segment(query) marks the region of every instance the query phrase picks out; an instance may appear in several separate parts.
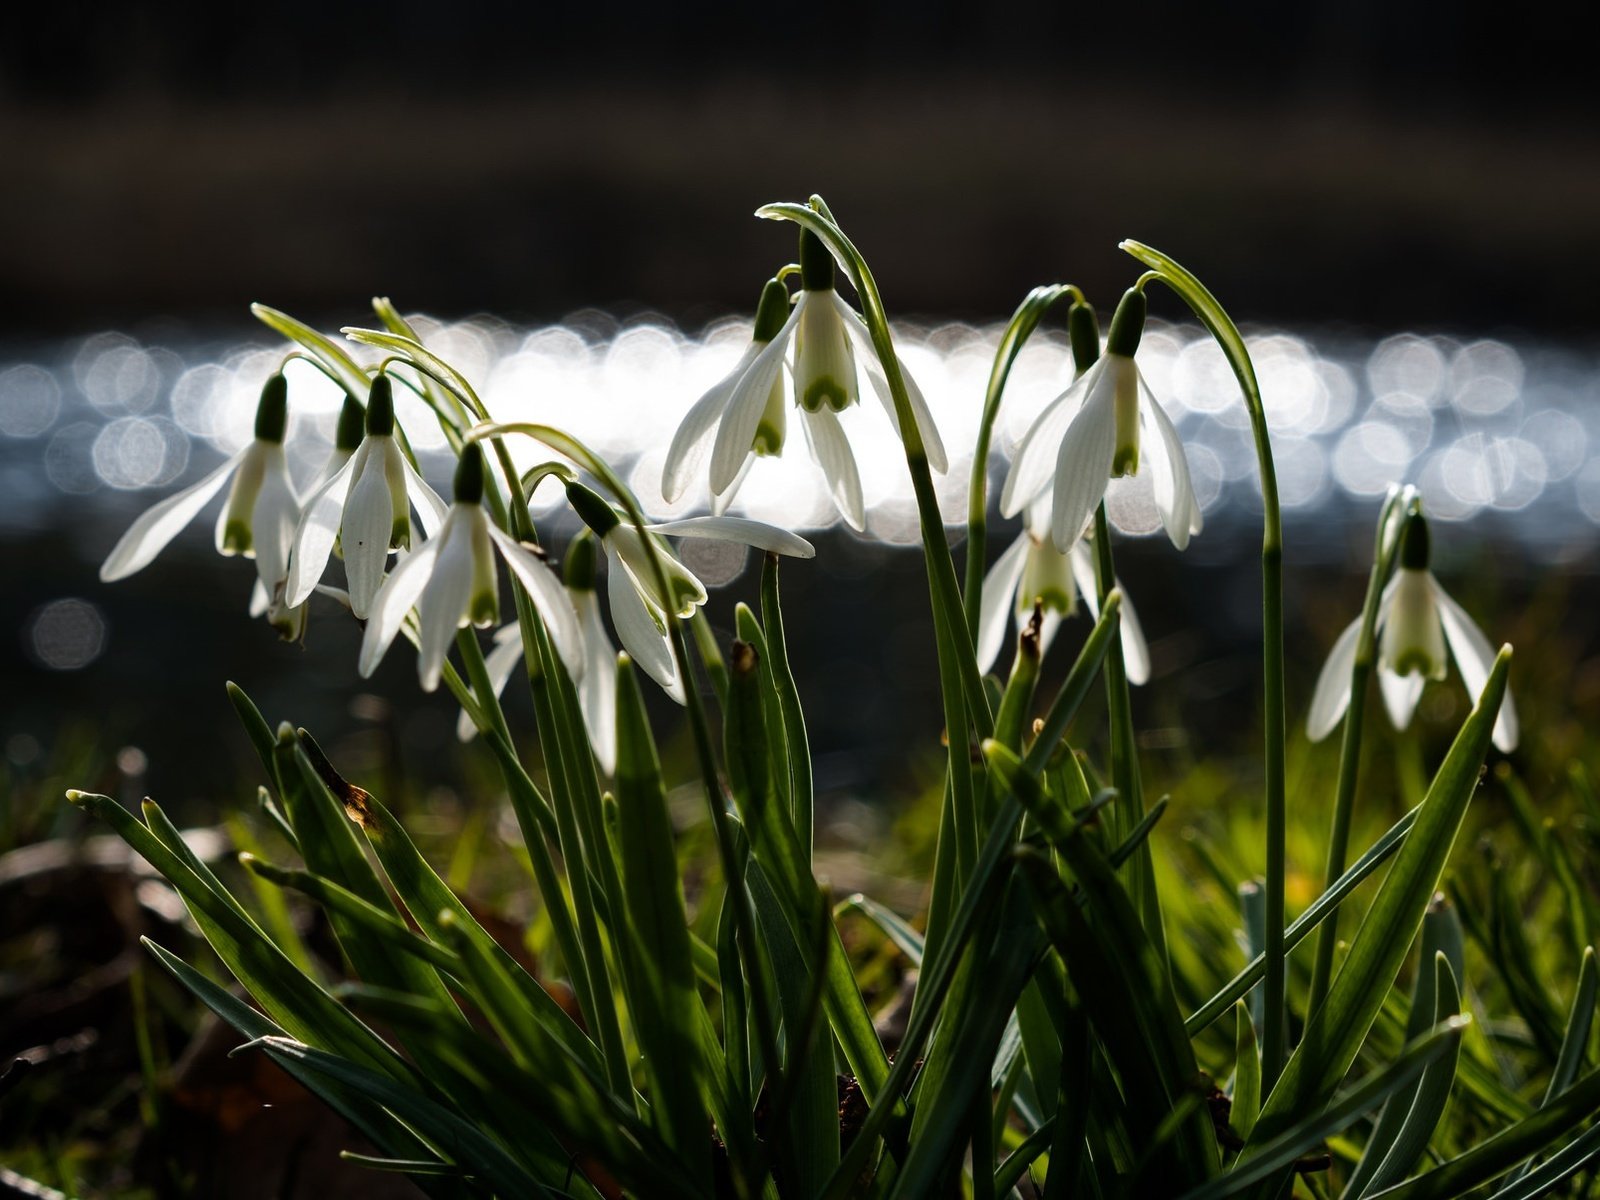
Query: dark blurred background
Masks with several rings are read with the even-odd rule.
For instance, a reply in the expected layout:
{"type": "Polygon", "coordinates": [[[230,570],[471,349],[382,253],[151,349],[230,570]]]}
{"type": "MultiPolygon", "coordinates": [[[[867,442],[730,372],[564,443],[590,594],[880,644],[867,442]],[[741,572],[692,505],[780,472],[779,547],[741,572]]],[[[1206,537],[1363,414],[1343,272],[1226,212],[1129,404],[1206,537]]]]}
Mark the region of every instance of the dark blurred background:
{"type": "Polygon", "coordinates": [[[0,202],[0,316],[11,334],[128,326],[159,314],[237,322],[252,298],[313,315],[338,312],[377,289],[444,315],[487,309],[512,318],[551,319],[581,305],[654,308],[681,317],[743,309],[787,239],[746,215],[760,202],[821,191],[871,256],[897,311],[994,318],[1043,277],[1066,276],[1109,294],[1128,276],[1115,242],[1126,235],[1171,248],[1252,320],[1351,321],[1369,327],[1533,328],[1584,335],[1600,320],[1600,292],[1583,282],[1600,249],[1600,113],[1590,57],[1600,26],[1594,5],[1493,7],[1385,2],[1064,4],[467,4],[102,5],[67,2],[15,6],[0,38],[0,139],[9,167],[0,202]]]}

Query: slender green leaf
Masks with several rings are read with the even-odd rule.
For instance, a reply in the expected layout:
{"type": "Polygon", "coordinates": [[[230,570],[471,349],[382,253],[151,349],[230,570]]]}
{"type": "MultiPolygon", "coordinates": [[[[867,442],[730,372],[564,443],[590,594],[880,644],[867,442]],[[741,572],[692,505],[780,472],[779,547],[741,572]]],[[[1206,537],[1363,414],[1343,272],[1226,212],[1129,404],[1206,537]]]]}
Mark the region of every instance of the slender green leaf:
{"type": "Polygon", "coordinates": [[[1259,1114],[1261,1099],[1261,1067],[1258,1044],[1248,1005],[1242,1000],[1235,1004],[1236,1024],[1236,1048],[1234,1081],[1229,1124],[1241,1138],[1248,1138],[1259,1114]]]}
{"type": "Polygon", "coordinates": [[[1278,1137],[1305,1113],[1318,1110],[1333,1095],[1357,1055],[1414,938],[1442,874],[1478,780],[1479,771],[1505,691],[1511,656],[1509,647],[1502,648],[1475,708],[1466,720],[1422,803],[1415,825],[1367,913],[1322,1008],[1312,1015],[1299,1045],[1265,1103],[1253,1136],[1241,1155],[1253,1158],[1261,1145],[1278,1137]]]}
{"type": "Polygon", "coordinates": [[[1329,1103],[1319,1106],[1269,1139],[1254,1141],[1255,1153],[1248,1159],[1242,1159],[1230,1172],[1182,1194],[1181,1200],[1218,1200],[1238,1194],[1290,1167],[1297,1157],[1332,1134],[1338,1132],[1416,1078],[1430,1065],[1459,1045],[1460,1035],[1471,1019],[1459,1015],[1444,1022],[1408,1046],[1396,1060],[1329,1103]]]}
{"type": "Polygon", "coordinates": [[[287,314],[260,303],[255,303],[251,305],[251,312],[266,325],[303,348],[326,367],[339,381],[351,397],[364,401],[370,387],[370,378],[339,344],[287,314]]]}
{"type": "Polygon", "coordinates": [[[627,921],[638,947],[648,983],[647,998],[632,1015],[651,1089],[652,1110],[664,1137],[694,1178],[708,1181],[711,1167],[701,1091],[704,1072],[698,1030],[699,1002],[670,817],[643,700],[631,660],[619,659],[617,678],[617,791],[623,891],[627,921]]]}

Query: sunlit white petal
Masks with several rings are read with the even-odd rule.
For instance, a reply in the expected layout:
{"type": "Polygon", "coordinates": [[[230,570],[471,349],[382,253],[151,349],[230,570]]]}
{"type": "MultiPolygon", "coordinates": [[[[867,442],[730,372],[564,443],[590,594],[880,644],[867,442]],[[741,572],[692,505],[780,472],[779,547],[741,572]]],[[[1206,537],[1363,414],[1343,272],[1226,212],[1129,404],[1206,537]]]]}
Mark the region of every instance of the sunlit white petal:
{"type": "MultiPolygon", "coordinates": [[[[869,330],[862,317],[834,292],[832,296],[848,330],[855,336],[864,354],[863,358],[869,381],[897,433],[903,437],[896,406],[869,330]]],[[[948,468],[948,460],[943,443],[924,396],[902,359],[897,354],[897,361],[915,424],[923,442],[929,465],[935,472],[944,473],[948,468]]]]}
{"type": "MultiPolygon", "coordinates": [[[[1437,603],[1444,634],[1470,696],[1476,702],[1487,682],[1496,656],[1494,648],[1470,616],[1444,590],[1430,574],[1430,580],[1437,603]]],[[[1515,749],[1519,739],[1519,724],[1509,687],[1505,693],[1493,732],[1494,743],[1502,752],[1509,753],[1515,749]]]]}
{"type": "Polygon", "coordinates": [[[674,503],[682,496],[692,478],[704,462],[714,433],[736,385],[765,346],[752,342],[729,374],[708,389],[688,410],[670,443],[663,469],[662,495],[667,502],[674,503]]]}
{"type": "Polygon", "coordinates": [[[1113,387],[1094,386],[1061,438],[1054,479],[1051,534],[1054,545],[1064,554],[1081,535],[1088,521],[1103,498],[1108,482],[1116,435],[1113,387]]]}
{"type": "Polygon", "coordinates": [[[733,484],[743,464],[752,453],[754,439],[783,361],[783,356],[805,300],[804,294],[778,335],[754,359],[730,392],[713,444],[710,471],[710,487],[713,494],[724,492],[733,484]]]}
{"type": "Polygon", "coordinates": [[[1359,617],[1346,627],[1336,640],[1324,664],[1315,686],[1307,717],[1307,734],[1313,742],[1323,740],[1336,726],[1348,707],[1351,695],[1351,674],[1358,645],[1362,621],[1359,617]]]}
{"type": "MultiPolygon", "coordinates": [[[[501,694],[523,656],[523,648],[519,626],[513,623],[496,632],[494,646],[485,659],[486,674],[495,695],[501,694]]],[[[478,730],[466,709],[458,715],[457,730],[458,739],[463,742],[471,740],[478,730]]]]}
{"type": "Polygon", "coordinates": [[[671,691],[676,683],[676,670],[674,657],[660,627],[628,577],[613,558],[607,580],[608,600],[619,640],[636,663],[662,687],[671,691]]]}
{"type": "Polygon", "coordinates": [[[337,539],[343,510],[353,474],[358,470],[365,445],[312,494],[305,507],[295,534],[285,592],[286,602],[295,606],[305,602],[321,577],[337,539]]]}
{"type": "Polygon", "coordinates": [[[140,516],[117,543],[100,569],[100,579],[105,582],[120,580],[144,568],[187,525],[191,522],[224,485],[242,460],[247,448],[234,455],[198,482],[153,506],[140,516]]]}
{"type": "Polygon", "coordinates": [[[353,610],[357,618],[365,618],[382,582],[391,544],[391,537],[397,516],[393,511],[392,495],[381,461],[381,446],[374,446],[354,475],[345,504],[341,525],[341,544],[353,610]]]}
{"type": "Polygon", "coordinates": [[[1425,676],[1417,673],[1400,676],[1380,663],[1377,673],[1385,706],[1394,727],[1402,731],[1409,727],[1426,682],[1425,676]]]}
{"type": "Polygon", "coordinates": [[[428,580],[417,602],[418,632],[418,675],[422,690],[430,692],[437,688],[445,659],[458,629],[464,624],[474,585],[474,554],[472,524],[463,512],[462,519],[452,524],[444,534],[426,544],[438,543],[438,551],[428,580]]]}
{"type": "Polygon", "coordinates": [[[1139,384],[1141,393],[1140,418],[1146,429],[1145,453],[1150,469],[1154,500],[1168,536],[1177,550],[1185,549],[1191,535],[1201,533],[1202,523],[1201,510],[1194,493],[1185,451],[1170,418],[1140,377],[1139,384]]]}
{"type": "Polygon", "coordinates": [[[1027,552],[1032,540],[1024,530],[995,562],[984,578],[981,593],[981,610],[976,642],[976,660],[980,671],[988,671],[1000,654],[1018,585],[1024,566],[1027,552]]]}
{"type": "Polygon", "coordinates": [[[1011,517],[1050,487],[1062,437],[1103,369],[1101,359],[1044,408],[1018,444],[1001,495],[1001,513],[1011,517]]]}
{"type": "Polygon", "coordinates": [[[686,518],[645,526],[646,531],[663,535],[739,542],[757,549],[800,558],[813,558],[816,550],[809,541],[779,527],[751,519],[720,516],[686,518]]]}
{"type": "Polygon", "coordinates": [[[437,537],[426,541],[415,551],[404,556],[385,580],[373,602],[363,638],[359,659],[359,672],[364,677],[370,677],[400,629],[401,625],[428,581],[433,562],[447,533],[450,521],[447,517],[446,526],[437,537]]]}
{"type": "Polygon", "coordinates": [[[582,679],[577,688],[580,709],[595,757],[603,773],[610,775],[616,767],[616,658],[603,622],[597,595],[592,588],[573,594],[583,641],[584,667],[582,679]]]}
{"type": "Polygon", "coordinates": [[[822,468],[833,504],[851,527],[859,532],[865,530],[865,513],[861,481],[855,458],[836,415],[825,409],[814,412],[801,409],[802,425],[814,458],[822,468]]]}
{"type": "Polygon", "coordinates": [[[405,475],[407,496],[417,511],[422,529],[426,536],[431,537],[436,534],[448,512],[448,504],[422,477],[407,459],[402,454],[401,461],[405,475]]]}
{"type": "Polygon", "coordinates": [[[584,670],[580,631],[568,592],[546,562],[492,524],[484,521],[489,535],[501,552],[511,570],[524,585],[534,606],[544,621],[552,642],[572,678],[580,679],[584,670]]]}

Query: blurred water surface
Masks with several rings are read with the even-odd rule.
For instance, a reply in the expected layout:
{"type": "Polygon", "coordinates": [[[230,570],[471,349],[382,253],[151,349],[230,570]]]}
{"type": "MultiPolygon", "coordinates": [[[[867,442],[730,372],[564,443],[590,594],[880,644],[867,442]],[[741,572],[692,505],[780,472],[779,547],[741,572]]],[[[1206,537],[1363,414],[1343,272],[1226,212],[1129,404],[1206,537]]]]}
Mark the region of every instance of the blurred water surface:
{"type": "MultiPolygon", "coordinates": [[[[370,686],[354,676],[356,627],[331,607],[313,617],[309,648],[282,645],[243,615],[253,572],[213,557],[208,515],[135,580],[102,586],[93,572],[136,512],[210,470],[249,439],[260,385],[287,352],[267,334],[214,338],[155,329],[0,348],[0,616],[14,632],[0,663],[17,684],[0,704],[6,760],[21,770],[47,752],[63,723],[88,721],[116,747],[122,742],[170,788],[230,776],[240,748],[213,735],[232,720],[218,701],[222,678],[238,678],[264,693],[269,714],[357,733],[382,727],[395,753],[439,777],[455,717],[446,697],[417,697],[410,657],[395,652],[370,686]],[[379,695],[411,697],[390,709],[379,695]]],[[[1392,480],[1416,482],[1440,528],[1435,545],[1451,570],[1492,566],[1493,582],[1591,573],[1600,521],[1600,355],[1566,345],[1405,332],[1379,338],[1260,327],[1246,331],[1269,412],[1290,549],[1291,634],[1301,659],[1316,660],[1323,631],[1354,609],[1378,499],[1392,480]]],[[[797,429],[782,458],[757,461],[732,511],[811,532],[819,559],[785,571],[786,608],[813,642],[796,668],[803,694],[829,701],[812,719],[824,787],[905,786],[907,736],[937,760],[939,720],[920,555],[891,551],[916,541],[917,522],[903,459],[886,415],[870,392],[843,419],[859,459],[869,519],[865,538],[842,528],[797,429]]],[[[1261,507],[1246,413],[1224,359],[1199,327],[1151,322],[1139,352],[1140,366],[1182,433],[1208,528],[1181,558],[1166,545],[1145,480],[1119,481],[1109,494],[1111,521],[1127,537],[1118,562],[1153,639],[1158,676],[1176,673],[1184,685],[1160,717],[1170,730],[1217,719],[1253,702],[1260,591],[1254,561],[1261,507]]],[[[620,468],[649,512],[663,517],[705,508],[704,483],[672,507],[658,488],[665,450],[686,408],[733,366],[750,338],[748,318],[726,318],[689,331],[656,314],[627,318],[585,309],[549,326],[520,327],[492,318],[414,321],[428,344],[475,382],[494,416],[565,427],[620,468]]],[[[902,357],[926,394],[952,458],[939,493],[953,541],[965,519],[971,445],[1001,324],[922,323],[896,327],[902,357]]],[[[1018,359],[1002,410],[997,446],[1008,452],[1036,414],[1071,378],[1065,337],[1043,330],[1018,359]]],[[[343,393],[308,362],[290,361],[290,466],[303,484],[325,460],[343,393]]],[[[686,544],[685,557],[713,587],[712,622],[730,629],[733,598],[754,599],[753,557],[721,544],[686,544]]],[[[451,471],[443,436],[425,405],[402,386],[396,405],[427,476],[443,491],[451,471]]],[[[577,527],[555,486],[534,500],[557,552],[577,527]]],[[[513,450],[523,468],[550,455],[522,438],[513,450]]],[[[1002,521],[991,534],[991,558],[1014,536],[1002,521]]],[[[996,489],[1005,465],[1000,453],[990,467],[996,489]]]]}

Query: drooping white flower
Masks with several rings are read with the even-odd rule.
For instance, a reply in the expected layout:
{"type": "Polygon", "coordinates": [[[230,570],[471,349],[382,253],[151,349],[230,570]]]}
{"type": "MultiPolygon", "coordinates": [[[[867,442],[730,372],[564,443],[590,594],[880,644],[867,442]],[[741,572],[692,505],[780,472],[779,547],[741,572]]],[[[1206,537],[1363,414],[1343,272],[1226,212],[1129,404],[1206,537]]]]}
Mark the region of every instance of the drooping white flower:
{"type": "MultiPolygon", "coordinates": [[[[807,230],[800,239],[801,292],[790,309],[787,289],[776,279],[764,286],[752,343],[730,373],[692,406],[671,443],[663,476],[663,494],[670,502],[680,498],[710,446],[709,482],[714,515],[725,512],[756,457],[780,454],[786,437],[783,367],[791,348],[794,401],[810,452],[824,473],[833,503],[849,525],[858,530],[865,529],[865,510],[857,461],[837,415],[860,401],[856,350],[859,346],[868,378],[897,433],[900,426],[893,399],[864,321],[835,291],[835,264],[825,245],[807,230]]],[[[930,467],[942,473],[948,465],[945,449],[922,393],[901,362],[900,370],[930,467]]]]}
{"type": "Polygon", "coordinates": [[[436,690],[455,630],[469,624],[488,626],[498,615],[498,580],[493,558],[496,548],[525,588],[549,631],[550,639],[573,678],[580,677],[583,667],[576,614],[557,577],[541,558],[495,526],[483,510],[484,465],[481,447],[474,443],[464,447],[455,477],[454,499],[437,533],[407,555],[384,580],[372,604],[360,652],[359,669],[362,676],[371,676],[414,606],[417,611],[419,680],[424,691],[436,690]]]}
{"type": "MultiPolygon", "coordinates": [[[[576,612],[582,647],[583,671],[575,685],[580,709],[594,755],[602,770],[607,776],[614,771],[616,759],[616,652],[605,628],[596,592],[596,560],[594,540],[586,531],[568,547],[564,572],[566,589],[576,612]]],[[[514,622],[495,632],[493,648],[486,658],[486,672],[495,694],[500,694],[524,655],[520,626],[514,622]]],[[[457,734],[461,741],[471,740],[477,729],[465,710],[458,719],[457,734]]],[[[681,704],[685,699],[680,685],[672,694],[681,704]]]]}
{"type": "Polygon", "coordinates": [[[287,383],[280,373],[267,379],[258,404],[254,439],[201,481],[151,507],[134,522],[101,565],[100,580],[112,583],[145,568],[227,483],[231,485],[216,526],[215,545],[220,554],[255,558],[259,588],[266,601],[265,610],[278,627],[294,626],[282,590],[287,572],[291,539],[301,511],[282,445],[287,425],[287,383]]]}
{"type": "MultiPolygon", "coordinates": [[[[1025,628],[1037,603],[1042,611],[1039,646],[1041,656],[1047,651],[1063,619],[1075,613],[1080,592],[1090,617],[1098,618],[1098,592],[1092,551],[1086,538],[1077,540],[1066,555],[1056,550],[1048,538],[1048,494],[1025,509],[1023,530],[986,574],[981,593],[981,616],[975,653],[980,671],[987,671],[999,655],[1010,616],[1019,631],[1025,628]]],[[[1150,670],[1148,648],[1137,615],[1124,590],[1120,616],[1121,645],[1128,682],[1138,685],[1148,681],[1150,670]]]]}
{"type": "Polygon", "coordinates": [[[704,584],[673,554],[664,539],[671,536],[731,541],[782,555],[811,559],[816,551],[808,541],[785,530],[758,521],[722,516],[690,518],[639,527],[624,523],[608,503],[581,483],[567,484],[568,501],[599,541],[608,562],[607,595],[617,636],[634,661],[680,704],[685,701],[684,683],[679,676],[668,633],[668,615],[686,619],[708,599],[704,584]]]}
{"type": "Polygon", "coordinates": [[[365,435],[351,457],[310,496],[295,534],[286,587],[286,600],[293,605],[302,604],[320,580],[336,542],[342,550],[352,610],[357,617],[365,620],[382,581],[390,551],[410,546],[410,510],[415,505],[426,534],[433,534],[445,518],[445,505],[404,457],[395,434],[392,385],[387,375],[380,374],[372,381],[365,417],[365,435]]]}
{"type": "Polygon", "coordinates": [[[1142,332],[1146,305],[1142,291],[1136,288],[1125,293],[1113,319],[1104,354],[1040,413],[1019,444],[1001,494],[1001,512],[1011,517],[1048,490],[1052,494],[1051,537],[1057,549],[1065,553],[1085,529],[1112,478],[1136,474],[1142,466],[1150,470],[1154,500],[1169,538],[1180,551],[1202,527],[1202,513],[1194,492],[1184,449],[1172,422],[1143,381],[1133,356],[1142,332]]]}
{"type": "MultiPolygon", "coordinates": [[[[1404,522],[1400,533],[1398,570],[1382,592],[1377,619],[1379,633],[1377,675],[1386,710],[1397,730],[1409,727],[1427,680],[1444,680],[1449,657],[1454,659],[1469,692],[1475,700],[1486,684],[1497,654],[1471,617],[1441,587],[1429,569],[1429,539],[1426,519],[1415,511],[1404,522]]],[[[1350,703],[1352,674],[1362,624],[1359,617],[1336,640],[1316,684],[1307,720],[1307,732],[1313,741],[1321,741],[1338,723],[1350,703]]],[[[1494,744],[1508,754],[1518,745],[1519,726],[1511,693],[1506,692],[1492,733],[1494,744]]]]}

